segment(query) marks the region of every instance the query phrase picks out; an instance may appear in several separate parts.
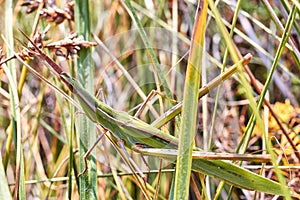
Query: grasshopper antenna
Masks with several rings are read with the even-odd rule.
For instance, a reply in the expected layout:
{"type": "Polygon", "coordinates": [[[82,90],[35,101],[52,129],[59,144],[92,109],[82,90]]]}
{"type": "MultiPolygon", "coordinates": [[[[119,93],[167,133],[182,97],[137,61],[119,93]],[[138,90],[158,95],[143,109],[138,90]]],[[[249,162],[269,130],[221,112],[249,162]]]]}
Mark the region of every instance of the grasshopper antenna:
{"type": "MultiPolygon", "coordinates": [[[[54,85],[44,77],[39,74],[35,69],[26,63],[24,62],[23,57],[22,59],[18,53],[14,53],[14,57],[15,57],[24,65],[37,77],[45,82],[51,87],[61,94],[62,95],[69,101],[78,108],[80,108],[80,107],[74,99],[73,99],[66,94],[60,89],[54,85]]],[[[8,43],[6,39],[2,34],[1,36],[2,38],[7,45],[8,43]]],[[[66,81],[62,78],[64,77],[59,76],[64,82],[66,81]]],[[[8,48],[9,48],[13,51],[11,47],[9,45],[8,48]]],[[[1,64],[5,63],[2,60],[1,64]]],[[[50,58],[46,55],[50,60],[52,59],[50,58]]],[[[69,84],[66,85],[69,86],[69,84]]],[[[70,90],[72,88],[71,86],[70,90]]],[[[55,64],[57,65],[56,62],[55,64]]],[[[11,59],[13,59],[12,57],[11,59]]],[[[52,62],[54,62],[53,60],[52,62]]]]}
{"type": "Polygon", "coordinates": [[[69,75],[70,74],[65,73],[57,63],[56,63],[39,48],[20,28],[19,30],[30,43],[37,52],[41,58],[45,60],[45,61],[49,64],[45,66],[47,66],[49,70],[53,71],[56,75],[57,76],[66,84],[71,91],[73,91],[73,87],[66,78],[61,75],[63,74],[71,78],[69,75]]]}
{"type": "Polygon", "coordinates": [[[50,66],[59,77],[63,72],[64,74],[64,72],[60,67],[60,66],[53,61],[53,60],[40,50],[40,48],[38,48],[36,44],[20,29],[19,30],[30,43],[34,48],[40,55],[50,66]]]}

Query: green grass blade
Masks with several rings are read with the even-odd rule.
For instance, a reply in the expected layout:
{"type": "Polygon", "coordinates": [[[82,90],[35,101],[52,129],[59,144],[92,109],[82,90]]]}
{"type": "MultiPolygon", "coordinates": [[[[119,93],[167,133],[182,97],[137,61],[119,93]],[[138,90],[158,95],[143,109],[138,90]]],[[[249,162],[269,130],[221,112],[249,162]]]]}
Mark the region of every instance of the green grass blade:
{"type": "MultiPolygon", "coordinates": [[[[80,82],[87,91],[88,93],[93,95],[94,91],[93,84],[93,77],[94,79],[93,70],[92,60],[91,53],[91,48],[84,48],[79,51],[78,68],[78,78],[80,82]]],[[[88,159],[88,169],[86,173],[80,177],[80,199],[97,199],[97,192],[96,169],[96,161],[93,152],[88,159]]],[[[89,147],[93,144],[96,139],[96,130],[94,125],[87,117],[83,115],[78,115],[78,123],[76,123],[76,126],[79,139],[79,149],[80,157],[82,158],[85,153],[89,147]]],[[[90,31],[89,8],[89,0],[75,0],[75,18],[76,30],[79,35],[83,35],[85,40],[89,41],[90,37],[90,31]]],[[[84,160],[85,159],[80,159],[80,169],[82,172],[85,168],[85,164],[84,160]]]]}
{"type": "Polygon", "coordinates": [[[299,13],[300,9],[300,5],[299,1],[293,0],[292,1],[295,7],[296,6],[298,10],[299,13]]]}
{"type": "Polygon", "coordinates": [[[0,185],[1,183],[0,192],[0,199],[2,199],[11,200],[12,198],[8,185],[7,180],[6,174],[3,166],[1,151],[0,152],[0,185]]]}
{"type": "MultiPolygon", "coordinates": [[[[294,20],[295,20],[296,10],[297,10],[295,6],[293,6],[292,11],[291,11],[285,28],[283,33],[282,38],[276,53],[274,61],[273,61],[271,69],[269,73],[260,97],[258,104],[259,109],[262,105],[270,83],[272,79],[273,74],[275,71],[278,63],[280,59],[282,53],[284,49],[285,45],[288,40],[294,20]]],[[[284,178],[279,169],[277,164],[276,163],[276,158],[272,150],[272,145],[270,140],[268,139],[264,139],[267,143],[267,148],[268,152],[270,152],[275,171],[279,181],[281,184],[283,189],[286,184],[284,178]]],[[[252,115],[247,125],[245,135],[247,135],[249,139],[251,134],[254,128],[255,124],[255,117],[253,116],[252,115]]],[[[288,190],[286,189],[282,191],[285,197],[285,198],[290,199],[290,195],[288,190]]],[[[266,137],[266,135],[263,136],[266,137]]]]}
{"type": "Polygon", "coordinates": [[[71,104],[69,104],[70,110],[70,116],[71,124],[70,128],[67,133],[67,137],[69,152],[69,158],[68,175],[68,199],[71,200],[72,198],[72,172],[74,168],[76,173],[76,165],[74,165],[75,158],[74,157],[73,139],[73,137],[75,134],[75,107],[71,104]]]}
{"type": "Polygon", "coordinates": [[[202,64],[202,60],[204,44],[204,41],[208,4],[206,0],[199,2],[195,19],[192,43],[191,45],[189,58],[184,89],[182,116],[180,128],[179,143],[178,149],[179,151],[177,159],[176,167],[175,186],[175,190],[174,199],[187,199],[190,185],[190,179],[192,159],[192,152],[194,144],[194,139],[196,128],[196,121],[198,106],[198,92],[200,84],[200,76],[202,64]]]}
{"type": "MultiPolygon", "coordinates": [[[[212,139],[212,133],[214,129],[216,117],[219,98],[220,93],[221,89],[221,84],[219,87],[218,85],[217,94],[215,100],[215,104],[213,112],[212,121],[212,126],[210,132],[210,136],[212,139]]],[[[235,10],[231,28],[230,33],[230,38],[232,39],[234,32],[234,31],[238,17],[238,14],[240,10],[242,0],[238,0],[236,5],[236,9],[235,10]]],[[[222,73],[225,69],[228,59],[229,52],[227,48],[226,48],[223,59],[222,73]]],[[[224,185],[225,185],[224,182],[221,182],[218,187],[217,190],[216,194],[214,198],[217,199],[221,192],[224,185]]],[[[209,147],[210,149],[211,140],[209,140],[209,147]]]]}
{"type": "MultiPolygon", "coordinates": [[[[193,159],[192,164],[192,170],[196,171],[223,181],[229,184],[237,187],[246,189],[250,190],[254,190],[271,194],[282,195],[287,187],[283,188],[280,184],[276,182],[263,177],[247,170],[239,166],[232,163],[219,160],[214,160],[204,159],[193,159]]],[[[167,160],[174,162],[173,157],[174,155],[159,153],[152,154],[154,152],[149,151],[149,155],[155,155],[167,160]]],[[[143,151],[144,155],[148,155],[147,151],[143,151]]],[[[195,148],[194,151],[203,151],[195,148]]]]}
{"type": "MultiPolygon", "coordinates": [[[[10,105],[11,113],[11,124],[12,130],[11,134],[13,134],[14,142],[16,153],[16,184],[14,198],[17,199],[17,198],[22,199],[26,199],[26,194],[24,180],[24,163],[22,141],[21,143],[22,138],[20,114],[19,100],[18,93],[15,63],[12,61],[8,63],[8,68],[7,72],[4,66],[4,70],[9,80],[10,105]]],[[[9,0],[5,2],[5,35],[7,39],[7,44],[9,48],[7,50],[7,56],[8,58],[14,55],[13,49],[14,45],[13,23],[12,18],[13,20],[13,1],[9,0]]]]}
{"type": "MultiPolygon", "coordinates": [[[[275,12],[272,7],[268,1],[264,0],[263,2],[265,5],[273,20],[273,21],[276,25],[278,27],[279,33],[283,33],[284,29],[283,25],[282,25],[280,20],[277,16],[275,12]]],[[[284,45],[288,45],[291,46],[290,50],[293,57],[296,63],[299,65],[300,55],[299,49],[296,46],[295,41],[290,38],[288,38],[288,42],[284,45]]],[[[287,11],[288,13],[291,11],[287,11]]]]}
{"type": "MultiPolygon", "coordinates": [[[[260,130],[266,138],[266,135],[263,127],[261,118],[259,114],[259,110],[262,104],[264,98],[264,94],[260,101],[257,106],[256,104],[250,101],[250,105],[252,109],[253,113],[253,115],[249,121],[247,128],[251,132],[246,132],[245,135],[249,135],[249,138],[255,124],[253,119],[256,119],[260,128],[260,130]]],[[[290,194],[285,186],[285,183],[282,181],[283,179],[281,172],[278,170],[278,166],[276,166],[276,159],[274,154],[272,150],[272,146],[269,139],[265,138],[266,141],[267,141],[267,149],[270,154],[271,154],[273,165],[274,163],[275,170],[279,180],[283,189],[282,191],[285,197],[288,198],[290,194]]],[[[280,47],[275,58],[273,65],[274,66],[276,67],[284,46],[288,38],[287,36],[288,34],[287,30],[290,30],[291,26],[289,22],[290,22],[292,17],[291,13],[285,30],[283,35],[283,39],[281,40],[280,47]],[[275,66],[274,64],[275,62],[276,64],[275,66]]],[[[216,17],[216,20],[219,27],[225,39],[228,38],[225,36],[226,32],[224,28],[222,28],[223,24],[221,23],[220,22],[220,17],[218,12],[211,1],[210,0],[210,5],[212,9],[212,11],[216,17]]],[[[227,44],[232,57],[233,57],[233,60],[236,60],[236,54],[235,54],[233,46],[230,41],[227,41],[227,44]]],[[[246,82],[242,80],[243,84],[247,91],[249,91],[249,87],[247,83],[246,82]]],[[[250,100],[253,99],[248,95],[252,93],[247,92],[248,96],[247,98],[250,100]]],[[[273,70],[275,70],[274,67],[273,70]]],[[[241,78],[243,78],[242,75],[241,78]]]]}
{"type": "Polygon", "coordinates": [[[12,132],[14,137],[14,141],[16,152],[16,165],[15,169],[16,177],[16,183],[14,199],[26,199],[26,194],[24,180],[24,164],[23,149],[21,139],[22,139],[21,132],[21,126],[20,109],[19,105],[19,101],[16,82],[13,79],[13,77],[10,69],[5,65],[2,67],[7,77],[9,83],[10,93],[10,100],[11,106],[12,120],[11,125],[12,123],[12,132]]]}
{"type": "Polygon", "coordinates": [[[219,179],[225,181],[225,182],[237,187],[242,187],[250,190],[254,190],[267,193],[272,194],[282,195],[288,188],[282,186],[276,182],[270,180],[239,167],[228,162],[220,161],[198,160],[193,160],[193,170],[198,171],[205,174],[219,179]]]}
{"type": "MultiPolygon", "coordinates": [[[[275,71],[283,51],[286,43],[287,43],[295,18],[297,11],[297,7],[294,5],[292,8],[282,36],[282,39],[280,43],[275,56],[275,60],[273,61],[271,69],[269,73],[260,97],[258,104],[259,109],[262,105],[266,94],[273,75],[275,71]]],[[[271,154],[272,158],[272,159],[278,179],[282,186],[286,185],[284,178],[279,169],[277,164],[276,163],[276,158],[274,154],[274,153],[271,154]]],[[[267,151],[272,152],[272,148],[271,150],[272,145],[270,140],[266,139],[267,143],[267,151]]],[[[290,199],[290,195],[288,191],[287,190],[283,190],[285,198],[290,199]]]]}
{"type": "Polygon", "coordinates": [[[263,103],[264,98],[266,94],[273,75],[276,69],[282,53],[287,42],[292,29],[293,22],[295,21],[295,17],[297,9],[296,6],[293,6],[290,14],[285,28],[282,36],[281,41],[278,48],[273,62],[269,73],[263,89],[261,93],[261,96],[258,103],[258,106],[261,106],[263,103]]]}

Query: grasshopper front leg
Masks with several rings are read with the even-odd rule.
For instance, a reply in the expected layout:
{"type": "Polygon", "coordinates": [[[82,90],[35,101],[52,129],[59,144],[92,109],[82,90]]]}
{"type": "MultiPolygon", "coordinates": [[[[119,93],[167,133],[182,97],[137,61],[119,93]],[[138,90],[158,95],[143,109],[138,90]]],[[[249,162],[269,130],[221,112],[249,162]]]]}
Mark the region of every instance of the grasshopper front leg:
{"type": "Polygon", "coordinates": [[[104,136],[104,132],[103,134],[102,132],[98,138],[94,143],[88,150],[84,155],[83,158],[85,162],[85,169],[77,175],[79,177],[85,173],[88,169],[88,166],[87,159],[90,155],[93,150],[103,137],[104,136]]]}

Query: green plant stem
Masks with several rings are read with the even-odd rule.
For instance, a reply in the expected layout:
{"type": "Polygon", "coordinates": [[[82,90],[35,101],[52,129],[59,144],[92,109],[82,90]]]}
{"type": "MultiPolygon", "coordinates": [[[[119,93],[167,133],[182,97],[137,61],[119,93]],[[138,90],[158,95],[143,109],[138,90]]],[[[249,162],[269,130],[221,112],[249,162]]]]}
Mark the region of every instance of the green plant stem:
{"type": "MultiPolygon", "coordinates": [[[[294,5],[290,14],[285,28],[283,33],[282,38],[276,53],[275,58],[272,64],[271,69],[268,75],[267,79],[261,92],[261,93],[257,106],[258,110],[261,107],[264,101],[265,97],[266,94],[273,75],[275,71],[281,55],[286,44],[288,40],[291,30],[295,18],[296,10],[294,5]]],[[[266,136],[267,135],[263,133],[264,139],[266,142],[267,151],[270,152],[270,153],[275,171],[279,181],[281,184],[283,186],[286,184],[284,178],[281,173],[276,162],[276,158],[271,148],[272,146],[271,142],[270,141],[266,136]]],[[[246,138],[246,142],[242,151],[243,152],[245,152],[248,146],[248,144],[250,140],[251,134],[254,128],[255,124],[255,118],[253,114],[252,114],[247,125],[244,136],[243,135],[242,141],[246,138]]],[[[284,187],[282,187],[286,199],[290,199],[290,193],[284,189],[284,187]]],[[[241,147],[241,145],[240,144],[237,149],[238,152],[241,147]]],[[[230,191],[231,193],[232,191],[232,187],[230,191]]]]}
{"type": "MultiPolygon", "coordinates": [[[[261,95],[258,102],[258,107],[259,109],[262,105],[270,83],[272,79],[272,77],[276,69],[281,56],[284,49],[284,47],[287,42],[292,29],[293,23],[295,20],[296,13],[297,9],[295,5],[292,8],[287,21],[286,26],[283,33],[281,42],[280,43],[275,56],[275,60],[274,60],[269,73],[266,81],[262,90],[261,95]]],[[[273,163],[275,168],[276,174],[281,184],[284,185],[286,184],[283,175],[281,174],[277,164],[276,163],[276,158],[274,154],[275,153],[271,153],[273,163]]],[[[267,148],[268,152],[269,152],[273,150],[269,148],[273,145],[271,145],[271,141],[265,137],[265,141],[267,142],[267,148]]],[[[285,198],[290,199],[291,199],[289,192],[287,190],[283,190],[284,194],[285,194],[285,198]]]]}
{"type": "Polygon", "coordinates": [[[177,162],[176,165],[175,186],[175,190],[174,199],[187,199],[188,197],[190,178],[192,163],[192,152],[194,145],[194,139],[196,128],[196,122],[198,106],[198,92],[200,84],[200,76],[202,65],[202,61],[204,40],[206,23],[207,11],[208,5],[207,0],[202,0],[204,1],[199,1],[198,6],[196,12],[193,35],[192,39],[193,43],[191,44],[187,70],[184,91],[183,101],[182,116],[180,128],[177,162]]]}
{"type": "MultiPolygon", "coordinates": [[[[215,104],[212,119],[212,126],[210,132],[210,138],[208,147],[210,148],[212,135],[214,133],[212,133],[214,129],[216,116],[217,110],[217,106],[218,104],[221,87],[221,85],[219,85],[217,90],[217,94],[215,100],[215,104]]],[[[236,6],[232,22],[232,24],[229,36],[232,39],[234,32],[234,31],[238,17],[238,15],[241,5],[242,0],[238,0],[236,6]]],[[[222,67],[221,72],[224,72],[228,58],[229,54],[228,48],[226,48],[223,59],[222,67]]],[[[225,184],[224,185],[224,181],[221,181],[219,185],[215,194],[214,199],[218,199],[219,196],[225,184]]]]}
{"type": "MultiPolygon", "coordinates": [[[[94,92],[93,83],[93,68],[91,54],[91,48],[84,48],[79,51],[78,66],[77,65],[78,78],[83,87],[91,94],[95,93],[94,92]]],[[[94,156],[94,151],[88,159],[88,170],[84,175],[80,177],[80,199],[97,199],[97,195],[96,166],[96,160],[94,156]]],[[[79,153],[81,158],[82,158],[85,153],[89,147],[93,144],[96,139],[96,130],[94,124],[84,115],[78,115],[78,123],[76,123],[76,126],[79,139],[79,153]]],[[[76,30],[79,35],[83,35],[84,39],[88,41],[90,40],[90,31],[89,8],[89,0],[75,0],[75,20],[76,30]]],[[[84,160],[80,158],[80,169],[82,172],[85,168],[85,164],[84,160]]]]}
{"type": "MultiPolygon", "coordinates": [[[[24,164],[22,146],[21,140],[22,138],[21,134],[20,113],[19,100],[18,96],[17,83],[15,63],[12,61],[8,63],[8,71],[5,72],[9,80],[10,105],[11,115],[11,135],[8,137],[13,137],[16,153],[16,167],[15,171],[16,179],[16,184],[14,198],[16,199],[20,198],[21,199],[26,199],[24,180],[24,164]]],[[[14,38],[12,22],[13,16],[13,0],[9,0],[5,2],[5,35],[7,39],[7,43],[8,47],[7,54],[6,54],[8,58],[13,56],[14,38]]],[[[10,146],[7,146],[8,151],[10,146]]]]}

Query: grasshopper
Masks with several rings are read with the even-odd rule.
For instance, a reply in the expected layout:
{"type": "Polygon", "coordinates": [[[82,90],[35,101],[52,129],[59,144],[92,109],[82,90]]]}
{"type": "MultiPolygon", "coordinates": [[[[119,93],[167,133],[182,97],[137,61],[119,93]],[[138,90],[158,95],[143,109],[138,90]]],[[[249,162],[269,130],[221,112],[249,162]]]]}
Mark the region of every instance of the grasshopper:
{"type": "MultiPolygon", "coordinates": [[[[40,49],[35,45],[27,35],[23,33],[33,47],[36,55],[46,62],[46,65],[50,71],[54,71],[55,75],[63,82],[76,97],[82,109],[87,116],[91,120],[96,124],[111,132],[116,140],[120,140],[129,148],[135,151],[151,155],[158,156],[169,161],[174,162],[177,155],[178,141],[176,137],[166,134],[157,128],[161,126],[166,122],[165,117],[161,118],[154,123],[156,127],[145,122],[124,112],[117,111],[97,99],[86,91],[77,80],[62,70],[60,66],[56,63],[40,49]],[[163,151],[155,151],[155,149],[167,149],[166,153],[160,153],[163,151]],[[141,148],[136,146],[142,146],[141,148]]],[[[232,163],[224,161],[225,157],[207,154],[195,146],[193,154],[192,170],[196,171],[215,178],[222,180],[236,187],[279,195],[283,194],[280,184],[249,171],[232,163]]],[[[240,64],[246,65],[250,60],[252,56],[248,55],[237,64],[205,87],[199,90],[199,96],[207,94],[208,90],[213,88],[232,75],[237,69],[240,64]]],[[[179,103],[168,111],[164,116],[168,116],[168,121],[180,113],[182,103],[179,103]],[[175,114],[173,113],[175,109],[175,114]]],[[[231,155],[231,159],[242,160],[249,160],[249,157],[240,155],[235,157],[231,155]]],[[[16,57],[22,60],[16,53],[16,57]]]]}

